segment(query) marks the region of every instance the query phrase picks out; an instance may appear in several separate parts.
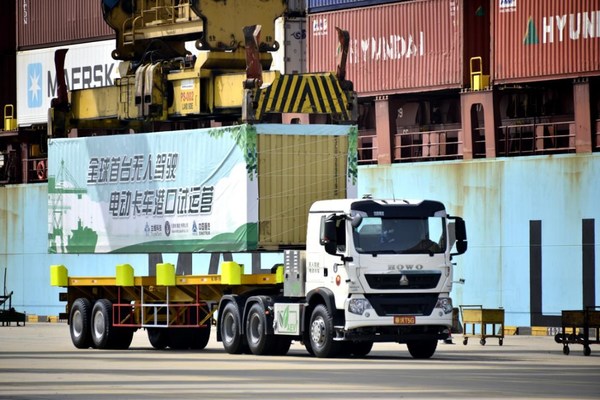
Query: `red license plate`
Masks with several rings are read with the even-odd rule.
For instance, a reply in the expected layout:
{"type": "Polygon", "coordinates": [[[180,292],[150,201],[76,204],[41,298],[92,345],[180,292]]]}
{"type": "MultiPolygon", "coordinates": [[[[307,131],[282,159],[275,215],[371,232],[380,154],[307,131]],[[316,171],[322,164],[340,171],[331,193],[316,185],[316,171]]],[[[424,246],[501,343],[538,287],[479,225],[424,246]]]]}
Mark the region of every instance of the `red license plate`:
{"type": "Polygon", "coordinates": [[[416,321],[416,320],[415,316],[394,316],[394,324],[401,325],[414,325],[416,321]]]}

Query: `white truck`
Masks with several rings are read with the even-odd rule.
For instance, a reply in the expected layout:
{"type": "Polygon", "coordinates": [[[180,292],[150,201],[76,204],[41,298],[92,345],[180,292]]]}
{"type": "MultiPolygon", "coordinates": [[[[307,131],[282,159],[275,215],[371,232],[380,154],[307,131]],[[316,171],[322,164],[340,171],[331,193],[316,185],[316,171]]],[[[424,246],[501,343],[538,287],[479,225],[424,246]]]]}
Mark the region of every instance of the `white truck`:
{"type": "Polygon", "coordinates": [[[465,253],[467,246],[465,224],[461,218],[448,216],[442,203],[436,201],[376,200],[368,197],[363,199],[328,200],[315,202],[310,208],[305,251],[291,250],[285,252],[283,291],[270,295],[224,295],[220,302],[218,338],[229,353],[241,353],[247,348],[254,354],[280,353],[286,351],[291,339],[302,341],[309,353],[319,357],[342,355],[366,356],[375,342],[405,342],[413,358],[429,358],[434,354],[438,341],[449,337],[452,326],[452,256],[465,253]]]}

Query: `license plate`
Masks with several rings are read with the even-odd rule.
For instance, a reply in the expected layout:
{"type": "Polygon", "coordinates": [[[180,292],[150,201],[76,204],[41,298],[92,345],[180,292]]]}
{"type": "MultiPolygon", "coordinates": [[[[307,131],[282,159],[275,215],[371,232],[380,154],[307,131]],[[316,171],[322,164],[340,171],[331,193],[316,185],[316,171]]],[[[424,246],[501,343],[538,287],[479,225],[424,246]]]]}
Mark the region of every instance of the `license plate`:
{"type": "Polygon", "coordinates": [[[414,325],[416,321],[416,320],[415,316],[394,316],[394,324],[401,325],[414,325]]]}

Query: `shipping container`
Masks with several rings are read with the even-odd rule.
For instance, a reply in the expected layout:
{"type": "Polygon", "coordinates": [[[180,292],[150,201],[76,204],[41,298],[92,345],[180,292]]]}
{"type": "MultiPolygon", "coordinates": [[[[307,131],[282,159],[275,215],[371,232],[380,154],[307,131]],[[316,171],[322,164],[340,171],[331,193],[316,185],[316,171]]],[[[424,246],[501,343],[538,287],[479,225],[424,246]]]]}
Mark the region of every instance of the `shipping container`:
{"type": "MultiPolygon", "coordinates": [[[[0,107],[0,111],[4,112],[5,105],[9,104],[16,105],[16,85],[15,81],[16,71],[16,33],[15,22],[16,4],[13,0],[3,5],[3,10],[0,14],[0,107]]],[[[0,130],[6,129],[6,127],[3,119],[0,125],[0,130]]]]}
{"type": "Polygon", "coordinates": [[[18,50],[25,50],[65,44],[70,44],[108,39],[114,37],[114,31],[104,22],[100,1],[62,0],[17,0],[17,42],[18,50]]]}
{"type": "Polygon", "coordinates": [[[54,61],[54,52],[60,48],[67,48],[64,71],[67,85],[70,90],[94,87],[112,86],[115,79],[119,77],[118,70],[118,61],[113,60],[110,54],[116,44],[111,40],[97,42],[17,52],[17,113],[19,126],[28,126],[34,124],[47,124],[48,110],[52,98],[57,97],[57,84],[54,61]]]}
{"type": "Polygon", "coordinates": [[[48,232],[50,253],[240,252],[305,247],[308,210],[313,202],[323,199],[340,199],[353,195],[356,182],[356,128],[352,126],[259,124],[217,128],[139,134],[50,140],[49,147],[50,164],[48,171],[48,232]]]}
{"type": "Polygon", "coordinates": [[[492,80],[497,84],[579,77],[600,74],[600,0],[580,0],[576,1],[550,0],[541,1],[533,0],[506,0],[492,2],[493,20],[493,61],[492,80]]]}
{"type": "Polygon", "coordinates": [[[279,44],[279,50],[272,52],[273,60],[270,69],[279,71],[283,74],[302,73],[306,72],[306,18],[292,18],[284,19],[283,17],[275,20],[275,39],[279,44]]]}
{"type": "Polygon", "coordinates": [[[307,0],[307,9],[308,13],[315,13],[361,7],[376,5],[379,5],[387,3],[398,2],[398,0],[307,0]]]}
{"type": "Polygon", "coordinates": [[[352,81],[360,96],[366,96],[470,87],[471,73],[471,58],[480,57],[479,63],[473,68],[489,76],[489,0],[466,1],[462,0],[422,0],[309,15],[308,26],[308,72],[321,72],[332,69],[336,64],[336,51],[338,44],[336,26],[350,33],[350,45],[347,66],[347,79],[352,81]]]}

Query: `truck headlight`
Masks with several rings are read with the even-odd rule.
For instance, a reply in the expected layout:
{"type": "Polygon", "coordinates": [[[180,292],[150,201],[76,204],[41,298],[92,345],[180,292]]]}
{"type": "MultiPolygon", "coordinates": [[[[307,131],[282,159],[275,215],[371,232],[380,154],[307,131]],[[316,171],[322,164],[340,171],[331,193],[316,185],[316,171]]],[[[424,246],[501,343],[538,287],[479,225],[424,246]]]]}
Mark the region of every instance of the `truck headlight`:
{"type": "Polygon", "coordinates": [[[439,308],[442,309],[445,314],[448,314],[452,312],[453,308],[452,301],[450,297],[439,297],[437,301],[435,308],[439,308]]]}
{"type": "Polygon", "coordinates": [[[364,298],[351,298],[348,304],[348,310],[349,312],[354,314],[361,315],[367,310],[372,308],[372,307],[368,300],[364,298]]]}

